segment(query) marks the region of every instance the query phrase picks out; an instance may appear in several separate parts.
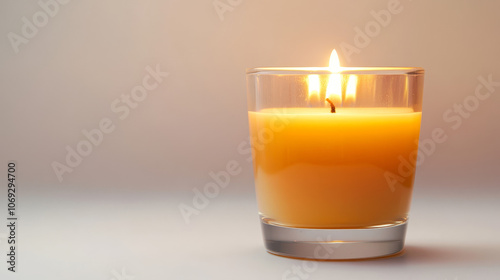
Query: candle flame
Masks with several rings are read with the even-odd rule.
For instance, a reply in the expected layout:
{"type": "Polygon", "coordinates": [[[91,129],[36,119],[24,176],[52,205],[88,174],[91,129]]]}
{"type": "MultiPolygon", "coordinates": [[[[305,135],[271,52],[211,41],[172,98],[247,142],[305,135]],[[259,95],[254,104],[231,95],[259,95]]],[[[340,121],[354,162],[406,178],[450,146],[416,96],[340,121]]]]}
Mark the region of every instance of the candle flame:
{"type": "Polygon", "coordinates": [[[355,75],[350,75],[348,81],[346,90],[346,94],[345,99],[346,103],[354,103],[356,99],[357,78],[357,76],[355,75]]]}
{"type": "Polygon", "coordinates": [[[341,105],[342,101],[342,87],[341,78],[340,74],[336,74],[340,71],[340,64],[339,60],[338,55],[335,49],[331,52],[329,68],[331,72],[334,73],[330,75],[326,93],[327,98],[336,106],[341,105]]]}
{"type": "Polygon", "coordinates": [[[316,102],[319,101],[320,97],[320,79],[319,75],[309,75],[308,78],[308,89],[309,87],[308,95],[309,101],[317,100],[316,101],[316,102]]]}
{"type": "Polygon", "coordinates": [[[333,50],[330,57],[329,65],[330,71],[335,72],[339,72],[341,68],[339,58],[337,53],[335,49],[333,49],[333,50]]]}

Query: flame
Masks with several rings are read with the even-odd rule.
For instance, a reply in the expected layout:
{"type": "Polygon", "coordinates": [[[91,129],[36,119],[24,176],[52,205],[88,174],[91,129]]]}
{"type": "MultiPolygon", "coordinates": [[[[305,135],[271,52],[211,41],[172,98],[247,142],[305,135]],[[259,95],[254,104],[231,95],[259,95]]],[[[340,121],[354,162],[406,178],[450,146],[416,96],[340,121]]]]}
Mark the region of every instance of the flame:
{"type": "Polygon", "coordinates": [[[350,75],[348,81],[346,91],[345,102],[348,103],[354,103],[356,99],[357,78],[357,76],[355,75],[350,75]]]}
{"type": "Polygon", "coordinates": [[[329,69],[334,73],[330,75],[326,93],[327,98],[336,106],[341,105],[342,103],[342,90],[341,75],[337,74],[340,70],[340,64],[339,60],[338,55],[335,49],[331,53],[329,69]]]}
{"type": "Polygon", "coordinates": [[[341,68],[339,58],[337,53],[335,49],[334,48],[331,54],[329,63],[329,67],[332,72],[339,72],[341,68]]]}
{"type": "Polygon", "coordinates": [[[310,102],[313,101],[319,101],[320,97],[320,79],[319,75],[309,75],[308,78],[308,89],[309,87],[308,97],[310,102]]]}

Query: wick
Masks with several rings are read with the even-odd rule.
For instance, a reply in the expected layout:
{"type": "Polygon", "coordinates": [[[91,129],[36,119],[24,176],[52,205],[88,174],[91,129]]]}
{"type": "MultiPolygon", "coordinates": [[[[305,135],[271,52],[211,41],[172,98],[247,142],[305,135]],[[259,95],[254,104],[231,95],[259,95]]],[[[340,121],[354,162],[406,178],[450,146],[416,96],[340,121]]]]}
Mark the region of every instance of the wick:
{"type": "Polygon", "coordinates": [[[335,107],[333,103],[330,99],[326,98],[326,100],[329,104],[330,102],[331,109],[331,113],[336,113],[336,111],[335,107]]]}

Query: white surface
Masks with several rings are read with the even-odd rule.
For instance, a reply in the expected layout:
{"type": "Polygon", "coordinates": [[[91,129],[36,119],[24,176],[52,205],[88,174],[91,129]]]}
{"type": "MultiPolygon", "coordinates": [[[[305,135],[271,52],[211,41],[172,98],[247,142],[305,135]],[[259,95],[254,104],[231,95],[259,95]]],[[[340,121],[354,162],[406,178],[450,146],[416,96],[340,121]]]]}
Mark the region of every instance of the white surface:
{"type": "MultiPolygon", "coordinates": [[[[326,66],[332,49],[337,48],[343,66],[418,66],[426,69],[421,139],[429,138],[434,128],[443,128],[449,137],[419,168],[420,174],[448,181],[474,183],[478,178],[498,176],[500,172],[500,127],[495,123],[500,117],[500,86],[462,121],[460,128],[452,129],[456,123],[443,120],[444,113],[473,95],[480,77],[492,77],[493,81],[500,81],[499,55],[500,1],[476,0],[459,1],[453,0],[400,0],[401,13],[390,16],[392,20],[357,53],[349,57],[339,48],[343,43],[354,44],[357,30],[375,22],[372,14],[387,9],[388,4],[399,0],[314,1],[292,0],[216,0],[239,4],[220,19],[211,0],[186,1],[174,0],[106,0],[68,1],[44,27],[15,53],[7,37],[10,31],[21,35],[24,17],[31,18],[41,10],[37,1],[0,1],[0,95],[0,160],[16,159],[23,167],[25,187],[53,193],[69,184],[107,190],[163,187],[190,192],[192,188],[207,181],[210,170],[221,170],[229,159],[243,160],[248,156],[238,153],[238,146],[249,138],[246,106],[245,69],[260,66],[326,66]],[[110,118],[117,127],[70,173],[65,173],[63,182],[59,182],[51,165],[55,161],[64,163],[68,145],[73,148],[85,138],[81,131],[96,129],[101,118],[110,118]],[[111,110],[111,104],[123,95],[129,95],[147,74],[146,66],[157,67],[170,74],[124,119],[111,110]]],[[[252,177],[251,168],[245,168],[241,175],[248,182],[252,177]]]]}
{"type": "MultiPolygon", "coordinates": [[[[179,203],[189,202],[193,197],[172,194],[118,193],[87,196],[83,193],[71,194],[64,198],[55,198],[48,195],[26,198],[21,206],[19,233],[19,272],[14,276],[3,267],[0,271],[1,279],[118,279],[115,275],[133,276],[135,280],[152,279],[298,279],[286,272],[294,266],[305,266],[311,271],[306,279],[438,279],[442,280],[483,279],[498,279],[500,258],[500,218],[499,191],[443,191],[442,187],[426,192],[417,190],[414,199],[404,255],[386,259],[352,262],[324,262],[314,263],[274,256],[265,252],[259,225],[255,200],[252,194],[235,194],[225,190],[217,197],[211,199],[208,207],[192,218],[190,224],[185,224],[178,209],[179,203]]],[[[2,241],[1,246],[3,250],[6,244],[2,241]]]]}

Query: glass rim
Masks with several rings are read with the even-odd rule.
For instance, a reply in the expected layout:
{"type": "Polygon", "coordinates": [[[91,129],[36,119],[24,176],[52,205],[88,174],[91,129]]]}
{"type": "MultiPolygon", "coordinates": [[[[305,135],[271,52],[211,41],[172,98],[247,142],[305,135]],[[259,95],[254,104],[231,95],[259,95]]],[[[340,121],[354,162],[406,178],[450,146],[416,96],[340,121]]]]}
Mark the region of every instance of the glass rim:
{"type": "Polygon", "coordinates": [[[424,74],[425,70],[420,67],[342,67],[337,71],[332,71],[332,69],[328,67],[258,67],[256,68],[249,68],[245,71],[247,75],[295,75],[328,74],[347,74],[370,75],[419,75],[424,74]]]}

